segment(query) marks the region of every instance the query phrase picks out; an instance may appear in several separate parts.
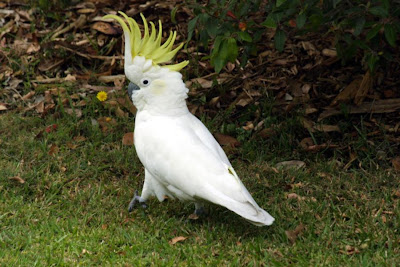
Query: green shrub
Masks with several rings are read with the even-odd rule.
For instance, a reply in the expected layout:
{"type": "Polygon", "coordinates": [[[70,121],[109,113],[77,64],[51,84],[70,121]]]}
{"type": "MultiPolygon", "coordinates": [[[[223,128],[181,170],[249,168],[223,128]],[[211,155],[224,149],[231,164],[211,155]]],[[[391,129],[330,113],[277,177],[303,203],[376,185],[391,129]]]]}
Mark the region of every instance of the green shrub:
{"type": "Polygon", "coordinates": [[[338,55],[344,63],[354,58],[357,53],[361,51],[363,55],[363,63],[372,73],[383,62],[391,60],[397,46],[398,33],[400,32],[400,5],[398,1],[382,0],[357,0],[353,1],[331,0],[324,1],[318,0],[287,0],[265,1],[254,0],[250,1],[240,0],[225,1],[209,0],[207,6],[196,1],[188,1],[189,6],[193,9],[195,16],[188,24],[189,40],[194,36],[207,48],[210,42],[213,44],[209,58],[217,73],[229,62],[234,62],[239,58],[242,65],[246,63],[249,57],[257,55],[257,45],[265,40],[263,35],[267,27],[275,30],[273,45],[279,51],[283,51],[288,34],[303,34],[309,32],[331,33],[335,35],[338,55]]]}

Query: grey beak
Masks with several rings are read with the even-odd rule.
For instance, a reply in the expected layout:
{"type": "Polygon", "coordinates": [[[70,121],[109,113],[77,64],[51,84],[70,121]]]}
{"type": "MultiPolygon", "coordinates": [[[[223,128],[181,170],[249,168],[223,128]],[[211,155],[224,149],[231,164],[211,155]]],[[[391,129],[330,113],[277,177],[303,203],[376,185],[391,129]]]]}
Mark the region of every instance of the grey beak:
{"type": "Polygon", "coordinates": [[[128,94],[130,99],[132,99],[132,95],[133,91],[140,90],[140,88],[135,84],[131,82],[130,82],[128,86],[128,94]]]}

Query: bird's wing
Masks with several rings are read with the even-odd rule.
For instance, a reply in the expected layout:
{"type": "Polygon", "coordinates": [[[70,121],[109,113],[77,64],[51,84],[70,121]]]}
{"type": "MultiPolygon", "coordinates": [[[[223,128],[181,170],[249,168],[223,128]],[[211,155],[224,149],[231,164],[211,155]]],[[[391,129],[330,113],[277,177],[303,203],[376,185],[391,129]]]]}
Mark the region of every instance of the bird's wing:
{"type": "Polygon", "coordinates": [[[145,122],[137,123],[135,130],[135,141],[136,149],[140,159],[147,170],[155,176],[160,182],[166,186],[173,186],[186,194],[196,199],[203,199],[223,206],[237,213],[243,217],[254,223],[261,222],[264,224],[272,224],[270,215],[266,220],[265,218],[267,213],[258,206],[238,177],[231,166],[226,164],[215,151],[202,141],[187,121],[181,117],[163,117],[159,116],[145,122]]]}
{"type": "Polygon", "coordinates": [[[201,121],[196,117],[190,113],[187,117],[188,123],[191,127],[195,133],[202,142],[205,145],[209,148],[215,153],[216,153],[223,162],[229,166],[231,166],[231,165],[224,151],[214,137],[201,121]]]}

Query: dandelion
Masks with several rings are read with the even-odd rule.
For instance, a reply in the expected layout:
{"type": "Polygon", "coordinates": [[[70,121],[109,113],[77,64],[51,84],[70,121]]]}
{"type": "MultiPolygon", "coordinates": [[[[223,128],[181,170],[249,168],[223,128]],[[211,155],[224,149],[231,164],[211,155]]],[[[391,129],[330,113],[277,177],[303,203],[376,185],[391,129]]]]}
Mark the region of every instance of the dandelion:
{"type": "Polygon", "coordinates": [[[97,98],[99,101],[103,101],[102,102],[106,100],[108,95],[107,94],[105,91],[101,91],[97,94],[97,98]]]}

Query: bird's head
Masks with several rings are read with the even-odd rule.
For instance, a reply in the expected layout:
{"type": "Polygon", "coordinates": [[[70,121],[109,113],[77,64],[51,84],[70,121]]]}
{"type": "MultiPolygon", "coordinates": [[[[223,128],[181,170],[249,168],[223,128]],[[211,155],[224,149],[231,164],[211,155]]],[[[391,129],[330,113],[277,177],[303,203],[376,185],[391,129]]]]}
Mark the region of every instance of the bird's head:
{"type": "Polygon", "coordinates": [[[159,113],[165,113],[175,109],[186,107],[186,100],[188,90],[182,80],[182,75],[178,72],[187,65],[189,61],[184,61],[177,64],[168,65],[163,63],[169,62],[182,47],[183,43],[172,49],[176,36],[176,32],[171,32],[168,39],[161,45],[162,31],[162,25],[160,20],[157,33],[154,23],[150,22],[151,30],[151,35],[149,32],[149,26],[144,16],[141,13],[144,29],[144,33],[142,38],[141,31],[136,21],[122,12],[118,12],[123,16],[108,15],[103,18],[111,18],[117,20],[121,25],[123,29],[125,38],[125,43],[124,68],[126,77],[129,79],[128,93],[135,106],[140,110],[147,109],[159,113]],[[127,20],[127,24],[123,19],[127,20]]]}

